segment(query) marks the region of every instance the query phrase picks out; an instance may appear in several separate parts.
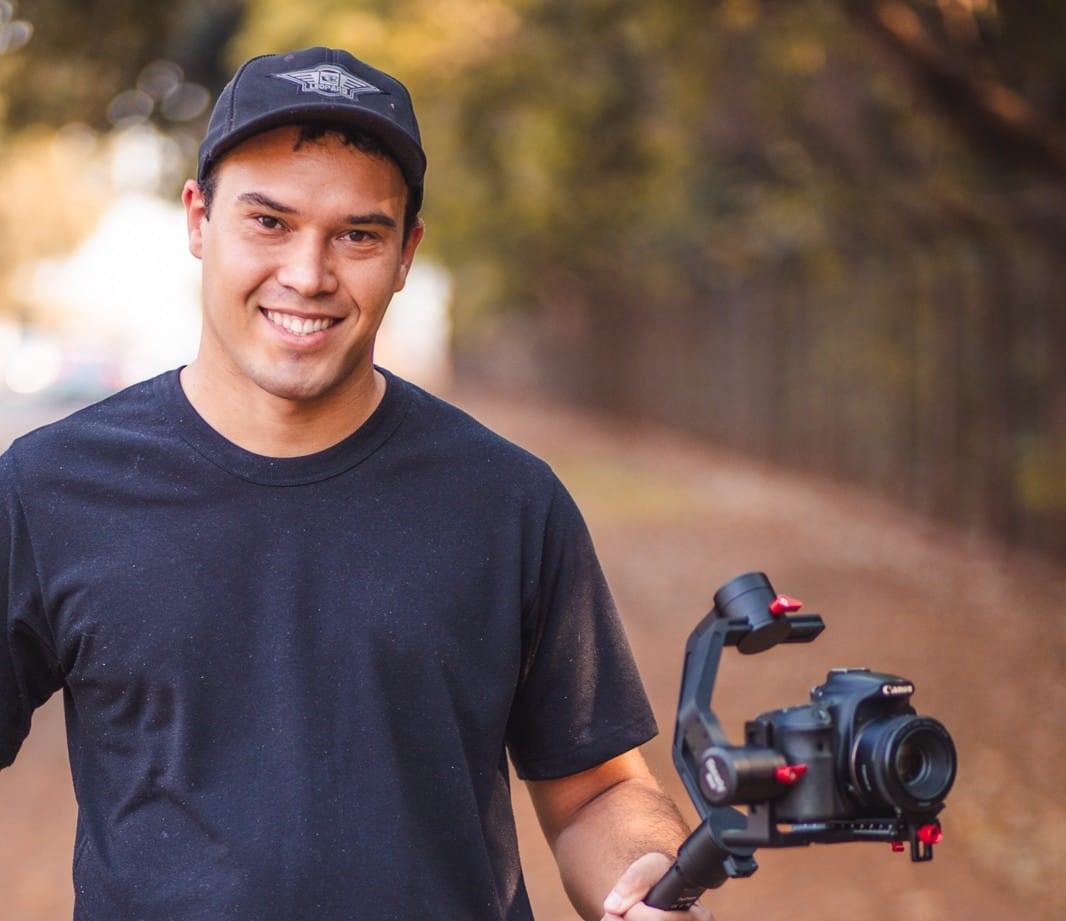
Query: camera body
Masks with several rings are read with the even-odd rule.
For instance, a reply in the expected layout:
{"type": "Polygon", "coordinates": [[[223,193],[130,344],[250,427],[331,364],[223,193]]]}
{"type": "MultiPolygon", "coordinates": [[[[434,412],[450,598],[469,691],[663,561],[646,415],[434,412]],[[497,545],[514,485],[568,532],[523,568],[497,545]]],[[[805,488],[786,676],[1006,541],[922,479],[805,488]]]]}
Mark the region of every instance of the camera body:
{"type": "Polygon", "coordinates": [[[715,595],[715,606],[693,632],[687,644],[674,743],[674,763],[703,821],[681,848],[676,863],[646,897],[647,904],[660,908],[688,908],[704,889],[720,886],[727,878],[750,876],[758,868],[752,856],[756,848],[864,841],[888,841],[896,851],[910,847],[912,861],[931,860],[933,847],[942,837],[937,817],[956,776],[956,751],[949,732],[935,719],[917,714],[910,702],[915,686],[905,678],[861,668],[832,669],[825,682],[812,690],[809,703],[766,712],[746,723],[744,745],[731,744],[709,705],[723,648],[734,645],[744,655],[760,653],[780,643],[811,642],[825,627],[820,615],[797,615],[801,602],[774,592],[764,573],[748,573],[729,581],[715,595]],[[732,807],[747,805],[747,814],[732,807]]]}
{"type": "Polygon", "coordinates": [[[811,704],[769,712],[746,724],[748,744],[778,749],[790,764],[804,763],[808,765],[804,782],[790,785],[776,803],[777,820],[791,823],[872,818],[895,814],[930,819],[940,810],[954,780],[956,768],[955,749],[948,731],[935,719],[916,715],[909,702],[915,686],[905,679],[864,669],[833,669],[824,683],[811,691],[811,704]]]}
{"type": "Polygon", "coordinates": [[[704,752],[699,792],[714,805],[756,804],[774,799],[776,821],[788,823],[836,822],[839,831],[849,822],[907,817],[913,820],[932,819],[941,808],[954,780],[956,768],[955,747],[946,729],[934,719],[917,715],[909,703],[915,685],[901,677],[859,669],[832,669],[825,682],[812,690],[810,704],[766,712],[746,724],[744,747],[713,745],[704,752]]]}

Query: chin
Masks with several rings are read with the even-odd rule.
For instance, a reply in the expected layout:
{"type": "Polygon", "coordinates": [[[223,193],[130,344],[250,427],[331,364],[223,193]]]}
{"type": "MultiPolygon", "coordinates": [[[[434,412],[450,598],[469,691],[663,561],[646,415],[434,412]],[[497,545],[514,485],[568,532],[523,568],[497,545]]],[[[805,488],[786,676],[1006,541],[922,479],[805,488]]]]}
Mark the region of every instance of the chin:
{"type": "Polygon", "coordinates": [[[262,390],[279,399],[293,402],[310,403],[326,398],[336,391],[336,386],[326,384],[316,381],[268,381],[259,383],[262,390]]]}
{"type": "Polygon", "coordinates": [[[355,382],[356,376],[355,372],[327,374],[300,373],[297,369],[290,369],[288,373],[268,373],[254,376],[255,382],[260,389],[279,399],[295,402],[308,403],[324,400],[337,395],[355,382]]]}

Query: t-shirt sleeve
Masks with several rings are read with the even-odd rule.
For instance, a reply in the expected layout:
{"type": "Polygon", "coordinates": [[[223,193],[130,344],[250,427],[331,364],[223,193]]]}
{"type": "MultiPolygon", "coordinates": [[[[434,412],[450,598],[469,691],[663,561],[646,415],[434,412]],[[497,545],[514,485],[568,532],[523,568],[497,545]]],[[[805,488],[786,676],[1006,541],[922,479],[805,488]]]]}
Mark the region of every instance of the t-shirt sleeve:
{"type": "Polygon", "coordinates": [[[648,741],[658,731],[626,637],[583,518],[567,491],[557,482],[544,529],[537,566],[538,590],[524,617],[524,667],[508,727],[509,751],[518,776],[528,780],[551,779],[585,770],[648,741]]]}
{"type": "Polygon", "coordinates": [[[11,764],[29,731],[32,714],[62,683],[58,662],[48,639],[40,588],[27,525],[16,489],[12,459],[9,454],[0,457],[0,599],[0,740],[0,769],[11,764]]]}

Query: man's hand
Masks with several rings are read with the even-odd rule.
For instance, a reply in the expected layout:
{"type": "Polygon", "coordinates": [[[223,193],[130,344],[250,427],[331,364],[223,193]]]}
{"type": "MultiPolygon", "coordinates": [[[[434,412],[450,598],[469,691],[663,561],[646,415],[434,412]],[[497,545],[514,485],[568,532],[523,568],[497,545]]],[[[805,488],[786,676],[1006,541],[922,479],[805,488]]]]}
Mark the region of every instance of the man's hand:
{"type": "Polygon", "coordinates": [[[651,853],[639,858],[630,865],[618,880],[604,902],[604,914],[601,921],[696,921],[714,921],[712,914],[698,903],[686,912],[666,912],[648,907],[641,901],[654,884],[659,881],[671,866],[671,860],[663,854],[651,853]]]}
{"type": "Polygon", "coordinates": [[[529,782],[531,797],[547,839],[556,858],[565,889],[581,917],[587,921],[624,918],[628,921],[714,921],[710,913],[700,907],[686,912],[665,912],[645,906],[641,901],[672,864],[666,855],[677,851],[689,832],[675,804],[665,795],[649,771],[640,753],[635,749],[585,771],[557,779],[529,782]],[[609,892],[616,898],[608,908],[609,892]]]}

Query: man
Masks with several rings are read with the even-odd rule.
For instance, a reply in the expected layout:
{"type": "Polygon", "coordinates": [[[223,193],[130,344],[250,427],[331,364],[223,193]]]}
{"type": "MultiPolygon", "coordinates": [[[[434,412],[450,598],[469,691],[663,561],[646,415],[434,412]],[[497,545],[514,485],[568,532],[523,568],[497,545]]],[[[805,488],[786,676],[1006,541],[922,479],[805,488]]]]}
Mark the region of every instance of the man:
{"type": "Polygon", "coordinates": [[[251,921],[370,918],[529,919],[516,850],[506,753],[529,789],[574,904],[585,918],[709,918],[702,909],[667,915],[640,903],[684,836],[683,824],[636,751],[655,727],[581,517],[546,465],[485,430],[467,416],[372,364],[374,339],[390,298],[404,283],[425,228],[419,218],[426,158],[405,87],[344,52],[315,48],[246,62],[221,94],[201,149],[197,179],[184,187],[190,248],[203,268],[203,334],[195,361],[22,439],[0,460],[3,634],[0,638],[0,766],[13,761],[35,707],[62,688],[79,816],[74,862],[77,919],[85,921],[251,921]]]}

